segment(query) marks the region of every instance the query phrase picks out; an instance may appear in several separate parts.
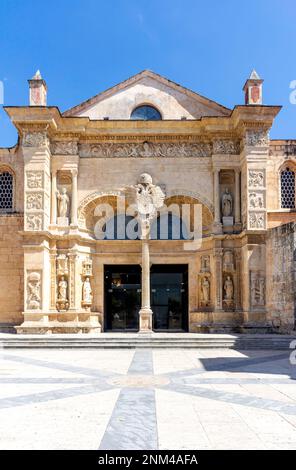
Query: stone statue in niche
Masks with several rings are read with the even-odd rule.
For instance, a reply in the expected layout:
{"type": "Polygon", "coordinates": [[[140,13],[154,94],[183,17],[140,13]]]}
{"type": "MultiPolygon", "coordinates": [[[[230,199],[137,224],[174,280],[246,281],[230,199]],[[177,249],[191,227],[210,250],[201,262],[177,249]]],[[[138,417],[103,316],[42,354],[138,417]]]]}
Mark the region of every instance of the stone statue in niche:
{"type": "Polygon", "coordinates": [[[68,284],[66,278],[65,280],[65,276],[61,276],[61,278],[58,285],[58,300],[63,301],[63,302],[67,301],[67,290],[68,284]]]}
{"type": "Polygon", "coordinates": [[[82,294],[83,305],[87,306],[92,304],[92,290],[89,277],[86,277],[83,283],[83,287],[82,294]]]}
{"type": "Polygon", "coordinates": [[[40,287],[41,284],[40,281],[41,278],[39,273],[37,272],[33,272],[29,274],[27,286],[28,286],[28,294],[27,299],[28,309],[40,309],[41,302],[40,287]]]}
{"type": "Polygon", "coordinates": [[[210,301],[210,282],[207,276],[204,276],[201,283],[202,302],[204,305],[208,305],[210,301]]]}
{"type": "Polygon", "coordinates": [[[232,213],[232,207],[233,205],[232,196],[230,193],[228,188],[226,188],[225,191],[222,196],[222,211],[223,217],[230,217],[232,213]]]}
{"type": "Polygon", "coordinates": [[[68,225],[68,216],[67,218],[68,212],[70,199],[67,193],[67,189],[64,187],[61,192],[57,191],[58,207],[58,225],[68,225]]]}
{"type": "Polygon", "coordinates": [[[224,285],[224,289],[225,293],[224,300],[227,302],[232,302],[233,300],[233,295],[234,291],[233,282],[230,276],[227,276],[224,285]]]}

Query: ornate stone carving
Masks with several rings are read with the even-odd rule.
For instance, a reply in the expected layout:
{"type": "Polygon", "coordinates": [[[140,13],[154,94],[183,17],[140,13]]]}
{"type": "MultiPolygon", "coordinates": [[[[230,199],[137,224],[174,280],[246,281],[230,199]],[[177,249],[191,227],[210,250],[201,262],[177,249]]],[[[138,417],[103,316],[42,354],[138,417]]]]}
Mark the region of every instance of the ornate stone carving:
{"type": "Polygon", "coordinates": [[[61,192],[58,192],[57,190],[58,208],[58,217],[65,218],[67,217],[69,205],[70,200],[68,194],[67,196],[67,192],[66,188],[63,188],[61,192]]]}
{"type": "Polygon", "coordinates": [[[205,256],[201,256],[201,272],[210,272],[210,256],[208,255],[203,255],[205,256]]]}
{"type": "Polygon", "coordinates": [[[206,143],[202,142],[198,143],[155,143],[146,142],[142,143],[128,143],[124,144],[114,143],[108,144],[104,143],[92,144],[80,144],[80,157],[101,157],[103,158],[108,157],[203,157],[210,156],[212,151],[212,147],[210,143],[206,143]]]}
{"type": "Polygon", "coordinates": [[[26,219],[26,228],[27,230],[38,231],[43,229],[43,215],[41,214],[27,214],[26,219]]]}
{"type": "Polygon", "coordinates": [[[69,301],[68,300],[67,295],[68,283],[64,276],[61,276],[61,277],[58,283],[58,301],[65,302],[69,301]]]}
{"type": "Polygon", "coordinates": [[[231,216],[232,213],[233,203],[232,195],[230,193],[228,188],[226,188],[225,191],[222,196],[222,213],[223,217],[227,217],[231,216]]]}
{"type": "Polygon", "coordinates": [[[38,272],[34,272],[27,273],[27,308],[30,310],[40,309],[41,307],[41,274],[38,272]]]}
{"type": "Polygon", "coordinates": [[[92,276],[92,260],[89,258],[87,258],[87,259],[83,261],[82,268],[82,275],[84,276],[88,276],[88,277],[92,276]]]}
{"type": "Polygon", "coordinates": [[[67,255],[63,254],[61,254],[57,256],[57,275],[60,276],[68,276],[69,272],[69,264],[67,255]]]}
{"type": "Polygon", "coordinates": [[[92,290],[89,277],[86,277],[83,283],[82,290],[82,305],[85,307],[90,307],[92,303],[92,290]]]}
{"type": "Polygon", "coordinates": [[[126,188],[126,192],[129,200],[134,206],[137,211],[142,219],[148,221],[153,218],[156,212],[164,203],[165,195],[160,187],[153,184],[151,175],[147,173],[141,174],[138,182],[136,185],[126,188]]]}
{"type": "Polygon", "coordinates": [[[48,144],[48,140],[47,133],[44,131],[39,131],[37,132],[25,132],[22,140],[23,146],[28,147],[39,147],[44,146],[48,144]]]}
{"type": "Polygon", "coordinates": [[[26,208],[29,210],[34,210],[34,209],[38,210],[42,209],[43,203],[43,197],[41,193],[27,193],[26,198],[26,208]]]}
{"type": "Polygon", "coordinates": [[[231,250],[227,250],[224,252],[223,261],[223,271],[226,272],[230,272],[234,271],[234,258],[233,253],[231,250]]]}
{"type": "Polygon", "coordinates": [[[70,155],[77,154],[78,152],[78,146],[77,142],[73,141],[56,141],[52,143],[51,150],[53,154],[70,155]]]}
{"type": "Polygon", "coordinates": [[[264,196],[262,192],[250,192],[249,195],[249,208],[253,209],[262,208],[264,207],[264,196]]]}
{"type": "Polygon", "coordinates": [[[200,288],[201,300],[201,305],[204,306],[209,306],[210,304],[210,275],[205,275],[201,277],[201,284],[200,288]]]}
{"type": "Polygon", "coordinates": [[[265,277],[260,274],[260,272],[251,272],[250,275],[251,280],[250,284],[251,298],[251,306],[254,307],[264,307],[265,305],[265,277]]]}
{"type": "Polygon", "coordinates": [[[249,183],[249,187],[264,187],[265,180],[264,179],[264,171],[262,170],[249,170],[249,180],[248,178],[249,183]]]}
{"type": "Polygon", "coordinates": [[[249,146],[265,147],[269,145],[269,140],[268,131],[263,129],[259,129],[261,130],[248,130],[246,131],[245,140],[246,145],[249,146]]]}
{"type": "Polygon", "coordinates": [[[255,213],[253,212],[249,214],[249,220],[250,228],[257,229],[264,229],[265,227],[265,213],[255,213]]]}
{"type": "Polygon", "coordinates": [[[224,288],[224,302],[229,306],[233,303],[234,295],[234,287],[233,282],[230,276],[227,276],[225,280],[223,288],[224,288]]]}
{"type": "Polygon", "coordinates": [[[240,149],[239,142],[234,141],[229,139],[218,139],[213,141],[213,153],[216,154],[238,154],[240,153],[240,149]]]}
{"type": "Polygon", "coordinates": [[[41,171],[27,171],[26,175],[27,177],[27,187],[30,189],[38,189],[43,187],[43,175],[41,171]]]}

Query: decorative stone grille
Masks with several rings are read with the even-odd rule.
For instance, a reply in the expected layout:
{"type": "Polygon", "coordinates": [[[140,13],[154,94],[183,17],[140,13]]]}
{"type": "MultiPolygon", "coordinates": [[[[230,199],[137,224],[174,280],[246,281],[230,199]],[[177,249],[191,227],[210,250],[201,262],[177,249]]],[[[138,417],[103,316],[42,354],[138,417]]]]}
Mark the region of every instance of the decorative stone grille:
{"type": "Polygon", "coordinates": [[[293,171],[288,168],[287,168],[281,172],[281,207],[283,208],[287,208],[291,209],[295,208],[295,175],[294,171],[293,171]]]}
{"type": "Polygon", "coordinates": [[[0,173],[0,212],[12,211],[13,207],[13,176],[10,172],[6,171],[4,171],[0,173]]]}

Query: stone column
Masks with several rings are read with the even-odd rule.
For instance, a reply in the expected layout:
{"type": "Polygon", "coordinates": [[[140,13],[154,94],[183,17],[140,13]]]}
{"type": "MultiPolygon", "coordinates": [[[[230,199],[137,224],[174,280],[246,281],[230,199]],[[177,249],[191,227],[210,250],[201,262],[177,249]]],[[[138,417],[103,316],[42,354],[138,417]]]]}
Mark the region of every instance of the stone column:
{"type": "Polygon", "coordinates": [[[219,174],[220,170],[218,169],[214,169],[214,186],[213,184],[214,190],[214,229],[215,233],[221,233],[222,229],[221,219],[220,210],[220,202],[219,181],[219,174]]]}
{"type": "Polygon", "coordinates": [[[52,225],[56,224],[57,220],[57,196],[56,191],[57,193],[57,175],[56,171],[53,171],[52,173],[51,184],[51,225],[52,225]]]}
{"type": "Polygon", "coordinates": [[[75,226],[77,226],[77,177],[78,173],[77,170],[72,170],[72,191],[71,210],[71,224],[75,226]]]}
{"type": "Polygon", "coordinates": [[[240,210],[240,171],[239,169],[235,169],[235,224],[239,224],[241,223],[240,210]]]}
{"type": "Polygon", "coordinates": [[[140,332],[152,332],[152,315],[153,313],[150,306],[150,264],[149,241],[149,234],[144,232],[144,229],[142,232],[143,236],[142,243],[142,279],[141,281],[142,285],[141,308],[139,314],[140,332]]]}

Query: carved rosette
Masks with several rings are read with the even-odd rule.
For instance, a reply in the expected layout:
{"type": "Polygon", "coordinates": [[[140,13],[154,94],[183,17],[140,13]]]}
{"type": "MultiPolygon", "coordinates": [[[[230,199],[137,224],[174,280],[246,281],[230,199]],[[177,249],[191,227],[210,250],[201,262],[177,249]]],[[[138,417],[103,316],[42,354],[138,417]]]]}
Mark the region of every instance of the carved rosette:
{"type": "Polygon", "coordinates": [[[105,158],[120,157],[124,158],[131,157],[143,158],[148,157],[164,157],[168,158],[181,157],[207,157],[211,155],[212,151],[212,146],[209,142],[186,143],[176,142],[178,143],[157,143],[146,142],[142,143],[108,143],[86,144],[81,144],[79,147],[79,152],[81,157],[96,157],[105,158]]]}

